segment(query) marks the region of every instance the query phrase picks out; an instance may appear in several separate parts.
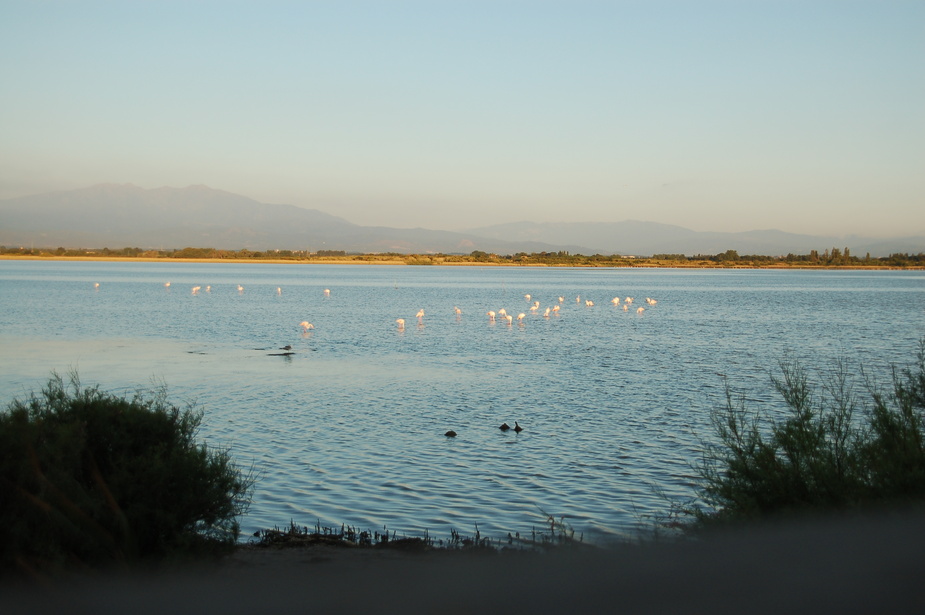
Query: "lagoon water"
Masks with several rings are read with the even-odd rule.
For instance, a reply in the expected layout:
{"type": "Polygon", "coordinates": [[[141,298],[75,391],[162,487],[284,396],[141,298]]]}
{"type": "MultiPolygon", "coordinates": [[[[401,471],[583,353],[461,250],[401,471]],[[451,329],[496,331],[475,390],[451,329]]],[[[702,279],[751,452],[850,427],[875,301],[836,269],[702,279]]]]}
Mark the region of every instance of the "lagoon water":
{"type": "Polygon", "coordinates": [[[229,447],[240,466],[254,465],[261,475],[244,525],[245,534],[274,525],[341,525],[445,538],[454,530],[498,537],[544,525],[543,512],[562,518],[587,539],[605,541],[632,531],[652,515],[667,510],[666,499],[690,497],[701,437],[710,436],[709,412],[723,401],[724,377],[756,407],[780,408],[769,379],[779,361],[790,356],[809,366],[829,367],[842,356],[885,378],[890,364],[909,364],[925,331],[925,272],[355,266],[286,264],[0,261],[0,401],[39,391],[51,373],[77,370],[83,383],[122,394],[163,382],[174,404],[195,403],[206,411],[199,437],[214,445],[229,447]],[[523,325],[488,322],[487,311],[526,312],[523,325]],[[636,298],[628,312],[610,302],[614,296],[636,298]],[[524,432],[500,432],[498,425],[517,420],[524,432]],[[542,313],[564,296],[559,313],[545,319],[542,313]],[[298,324],[306,319],[316,327],[304,334],[298,324]],[[405,318],[405,331],[397,330],[396,318],[405,318]]]}

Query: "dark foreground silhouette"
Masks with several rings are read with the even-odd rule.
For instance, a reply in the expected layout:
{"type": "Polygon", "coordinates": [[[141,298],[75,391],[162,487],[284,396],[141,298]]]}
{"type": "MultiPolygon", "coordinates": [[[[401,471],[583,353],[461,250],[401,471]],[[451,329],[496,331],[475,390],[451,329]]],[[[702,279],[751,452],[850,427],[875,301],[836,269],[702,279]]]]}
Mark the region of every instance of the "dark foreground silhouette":
{"type": "Polygon", "coordinates": [[[41,584],[0,586],[0,612],[8,615],[31,613],[234,614],[242,613],[588,613],[902,613],[925,612],[925,583],[922,579],[921,557],[925,550],[925,514],[894,514],[859,520],[834,519],[724,533],[692,542],[630,545],[614,549],[560,549],[547,552],[469,552],[435,551],[420,553],[392,550],[321,547],[290,549],[243,549],[219,564],[172,573],[99,575],[41,584]]]}

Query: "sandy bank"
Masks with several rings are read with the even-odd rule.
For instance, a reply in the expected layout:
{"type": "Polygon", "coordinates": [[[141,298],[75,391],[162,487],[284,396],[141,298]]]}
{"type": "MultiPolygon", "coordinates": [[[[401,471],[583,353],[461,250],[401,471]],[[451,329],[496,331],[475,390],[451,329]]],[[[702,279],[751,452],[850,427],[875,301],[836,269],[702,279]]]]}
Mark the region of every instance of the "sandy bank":
{"type": "MultiPolygon", "coordinates": [[[[744,269],[753,270],[764,269],[789,270],[921,270],[925,267],[911,266],[902,267],[862,265],[850,266],[820,266],[781,264],[777,263],[759,266],[755,265],[724,265],[701,262],[689,263],[655,263],[640,261],[630,265],[596,264],[515,262],[459,262],[455,261],[411,262],[407,259],[369,260],[312,259],[308,260],[282,259],[220,259],[128,257],[104,256],[45,256],[0,254],[0,260],[65,261],[139,262],[174,263],[208,263],[314,265],[368,265],[458,267],[573,268],[648,269],[744,269]]],[[[414,255],[408,255],[413,259],[414,255]]]]}

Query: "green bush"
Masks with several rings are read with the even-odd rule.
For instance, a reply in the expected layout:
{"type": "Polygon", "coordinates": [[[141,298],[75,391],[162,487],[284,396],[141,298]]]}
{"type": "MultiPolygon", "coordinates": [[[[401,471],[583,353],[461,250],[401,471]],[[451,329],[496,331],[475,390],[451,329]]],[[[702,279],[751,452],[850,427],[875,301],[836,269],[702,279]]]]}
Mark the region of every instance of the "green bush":
{"type": "Polygon", "coordinates": [[[165,388],[138,392],[130,400],[82,386],[74,373],[67,384],[55,373],[39,396],[33,393],[27,401],[14,400],[0,419],[0,567],[30,573],[52,570],[62,567],[123,565],[138,562],[162,561],[233,546],[239,531],[237,517],[245,512],[253,484],[252,474],[240,472],[224,449],[213,449],[194,441],[203,412],[168,404],[165,388]]]}
{"type": "Polygon", "coordinates": [[[799,514],[925,504],[925,417],[925,340],[921,341],[914,368],[893,369],[891,386],[884,391],[868,378],[862,379],[870,401],[865,404],[855,392],[848,364],[840,361],[821,387],[811,387],[804,367],[793,361],[781,363],[781,376],[771,379],[788,408],[783,420],[768,419],[759,411],[750,410],[742,398],[734,398],[727,384],[725,405],[713,412],[712,419],[716,440],[704,443],[704,454],[697,468],[699,480],[698,498],[708,506],[679,506],[695,517],[694,527],[799,514]]]}

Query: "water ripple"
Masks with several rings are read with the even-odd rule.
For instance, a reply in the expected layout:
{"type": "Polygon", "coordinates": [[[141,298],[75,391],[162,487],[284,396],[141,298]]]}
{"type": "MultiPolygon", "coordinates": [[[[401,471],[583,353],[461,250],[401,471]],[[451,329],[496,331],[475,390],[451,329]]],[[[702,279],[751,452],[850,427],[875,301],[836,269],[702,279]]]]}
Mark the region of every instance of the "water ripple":
{"type": "Polygon", "coordinates": [[[691,495],[701,437],[710,434],[709,411],[723,400],[724,376],[753,403],[780,408],[768,376],[787,353],[813,366],[819,357],[860,356],[872,367],[909,359],[918,340],[908,332],[925,330],[922,272],[839,272],[671,271],[474,268],[470,269],[101,263],[29,263],[0,261],[0,390],[8,399],[40,388],[50,372],[79,368],[83,381],[126,393],[154,378],[167,384],[174,400],[193,400],[207,411],[200,435],[213,445],[228,446],[243,466],[253,463],[260,476],[245,531],[289,523],[361,526],[446,536],[452,528],[492,535],[529,531],[546,523],[542,512],[563,517],[586,536],[611,537],[668,508],[660,492],[679,499],[691,495]],[[613,296],[657,297],[660,303],[639,314],[609,305],[613,296]],[[545,307],[565,296],[560,312],[550,319],[529,312],[528,291],[545,307]],[[488,322],[487,310],[527,313],[522,326],[488,322]],[[213,288],[209,294],[180,292],[180,281],[213,288]],[[521,434],[499,431],[501,422],[525,426],[521,434]],[[297,323],[309,319],[316,328],[304,335],[297,323]],[[596,301],[593,308],[574,302],[577,295],[596,301]],[[407,320],[405,332],[396,331],[395,318],[407,320]],[[271,357],[288,344],[293,355],[271,357]],[[50,328],[66,314],[69,327],[50,328]],[[414,315],[424,308],[424,324],[419,328],[414,315]],[[94,281],[101,281],[100,292],[87,291],[94,281]]]}

